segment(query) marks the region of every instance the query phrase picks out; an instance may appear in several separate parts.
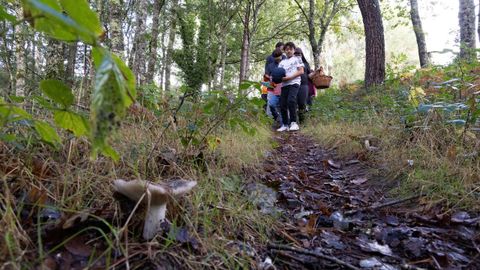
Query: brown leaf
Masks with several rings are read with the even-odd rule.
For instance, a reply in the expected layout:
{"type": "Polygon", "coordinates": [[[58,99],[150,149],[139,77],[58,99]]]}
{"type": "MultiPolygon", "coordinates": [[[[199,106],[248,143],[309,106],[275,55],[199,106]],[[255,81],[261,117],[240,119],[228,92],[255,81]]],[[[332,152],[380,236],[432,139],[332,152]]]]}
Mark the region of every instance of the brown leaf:
{"type": "Polygon", "coordinates": [[[48,197],[46,191],[38,188],[36,186],[32,186],[32,187],[28,193],[27,195],[27,199],[29,203],[36,204],[45,205],[48,197]]]}
{"type": "Polygon", "coordinates": [[[67,229],[72,227],[78,224],[79,223],[86,221],[89,216],[89,212],[83,212],[75,214],[66,220],[62,227],[63,229],[67,229]]]}
{"type": "Polygon", "coordinates": [[[45,258],[42,263],[40,267],[41,270],[53,270],[57,269],[57,264],[55,260],[50,256],[46,258],[45,258]]]}
{"type": "Polygon", "coordinates": [[[70,252],[75,255],[85,257],[89,257],[92,253],[92,247],[86,244],[87,240],[85,236],[81,235],[75,237],[69,241],[65,244],[65,248],[70,252]]]}

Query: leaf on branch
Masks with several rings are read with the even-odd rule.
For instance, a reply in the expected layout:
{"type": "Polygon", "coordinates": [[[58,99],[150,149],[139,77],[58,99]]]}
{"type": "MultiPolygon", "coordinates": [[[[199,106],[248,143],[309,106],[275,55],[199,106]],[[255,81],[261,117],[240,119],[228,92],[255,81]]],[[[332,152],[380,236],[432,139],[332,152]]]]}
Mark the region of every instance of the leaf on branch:
{"type": "Polygon", "coordinates": [[[45,33],[56,39],[67,41],[74,41],[79,39],[88,44],[94,45],[97,44],[97,39],[103,32],[96,14],[88,8],[88,3],[84,0],[68,1],[62,0],[61,4],[56,0],[26,0],[22,1],[24,13],[29,15],[27,20],[31,21],[32,26],[37,30],[45,33]]]}
{"type": "Polygon", "coordinates": [[[59,136],[53,127],[49,124],[46,122],[37,120],[34,122],[34,126],[36,131],[43,141],[44,141],[54,146],[59,146],[57,145],[61,143],[61,140],[59,136]]]}
{"type": "Polygon", "coordinates": [[[66,111],[55,111],[54,116],[55,123],[60,127],[69,131],[73,132],[76,137],[81,137],[79,136],[87,135],[90,129],[89,124],[86,118],[74,112],[66,111]]]}
{"type": "Polygon", "coordinates": [[[92,99],[91,116],[93,147],[92,155],[94,159],[98,152],[118,160],[118,155],[107,143],[108,136],[120,125],[120,120],[124,115],[127,108],[134,102],[136,94],[134,76],[130,69],[121,61],[121,59],[102,48],[93,48],[92,53],[96,69],[95,82],[92,99]]]}
{"type": "Polygon", "coordinates": [[[64,106],[62,107],[66,109],[74,103],[74,96],[71,89],[62,82],[57,80],[44,80],[40,82],[40,87],[44,94],[48,96],[51,100],[58,104],[64,106]]]}

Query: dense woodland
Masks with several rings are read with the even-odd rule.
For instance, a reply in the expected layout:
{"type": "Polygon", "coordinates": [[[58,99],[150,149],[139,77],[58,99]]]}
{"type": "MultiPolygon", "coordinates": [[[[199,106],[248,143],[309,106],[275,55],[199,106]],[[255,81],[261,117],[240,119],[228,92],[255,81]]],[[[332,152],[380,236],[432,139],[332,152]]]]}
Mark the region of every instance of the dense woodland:
{"type": "Polygon", "coordinates": [[[431,10],[441,10],[447,0],[88,0],[0,0],[0,241],[0,269],[404,269],[479,269],[480,181],[480,68],[477,45],[480,40],[480,1],[452,0],[458,8],[458,19],[447,23],[457,30],[428,32],[421,19],[440,16],[431,10]],[[283,135],[271,130],[272,118],[265,113],[260,95],[265,62],[279,41],[297,43],[314,69],[322,68],[334,78],[330,88],[318,91],[300,132],[283,135]],[[453,36],[456,45],[437,52],[429,49],[431,35],[453,36]],[[120,179],[139,181],[138,194],[126,195],[127,184],[120,179]],[[434,58],[449,54],[448,64],[437,65],[434,58]],[[158,208],[161,214],[150,214],[158,208]]]}

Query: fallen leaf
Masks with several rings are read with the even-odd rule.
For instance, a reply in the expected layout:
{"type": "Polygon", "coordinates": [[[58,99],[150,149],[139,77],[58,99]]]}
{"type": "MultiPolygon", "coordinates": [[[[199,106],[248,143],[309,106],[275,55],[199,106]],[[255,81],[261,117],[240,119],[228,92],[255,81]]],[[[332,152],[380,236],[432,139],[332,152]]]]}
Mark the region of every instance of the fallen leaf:
{"type": "Polygon", "coordinates": [[[359,178],[357,178],[351,181],[351,183],[352,183],[356,185],[360,185],[367,182],[368,180],[367,178],[363,177],[359,178]]]}
{"type": "Polygon", "coordinates": [[[89,257],[92,253],[92,247],[86,244],[87,240],[85,236],[81,235],[79,235],[70,240],[65,244],[65,248],[70,252],[75,255],[85,257],[89,257]]]}
{"type": "Polygon", "coordinates": [[[89,213],[87,212],[83,212],[75,214],[66,220],[62,227],[63,229],[67,229],[72,227],[79,223],[86,221],[89,216],[89,213]]]}

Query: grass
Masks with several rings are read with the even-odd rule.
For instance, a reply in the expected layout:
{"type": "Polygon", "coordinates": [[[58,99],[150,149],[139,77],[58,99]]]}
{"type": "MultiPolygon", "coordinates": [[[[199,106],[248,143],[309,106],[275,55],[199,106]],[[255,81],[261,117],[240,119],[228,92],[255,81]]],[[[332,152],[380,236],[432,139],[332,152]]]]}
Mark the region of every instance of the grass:
{"type": "MultiPolygon", "coordinates": [[[[308,124],[304,131],[313,137],[326,148],[334,148],[339,156],[343,158],[362,157],[375,169],[371,172],[389,180],[390,192],[392,196],[406,196],[415,193],[423,193],[429,202],[441,202],[448,209],[465,209],[473,211],[480,211],[480,161],[478,157],[479,145],[479,135],[460,127],[445,124],[445,115],[416,116],[412,126],[403,120],[411,114],[415,107],[404,95],[405,90],[423,86],[419,83],[427,81],[422,76],[430,76],[441,82],[445,78],[437,78],[436,74],[420,71],[421,75],[415,75],[417,81],[410,80],[406,82],[396,81],[394,85],[368,92],[363,92],[357,87],[347,86],[343,89],[329,89],[318,97],[308,124]],[[428,123],[428,129],[418,126],[417,122],[428,123]],[[366,139],[375,148],[368,150],[365,143],[366,139]]],[[[439,99],[439,93],[431,97],[435,100],[439,99]]]]}
{"type": "MultiPolygon", "coordinates": [[[[271,132],[258,124],[256,134],[251,136],[239,129],[223,128],[210,136],[215,139],[205,148],[194,147],[184,148],[173,131],[168,130],[159,142],[157,150],[150,152],[162,131],[164,126],[130,120],[113,139],[113,145],[123,158],[117,163],[102,157],[94,161],[89,160],[87,142],[81,139],[72,139],[58,152],[39,145],[22,150],[3,144],[0,153],[1,173],[0,199],[0,268],[24,269],[36,267],[43,264],[54,255],[52,248],[44,246],[51,235],[45,235],[45,228],[56,224],[39,220],[41,211],[50,207],[63,216],[55,222],[63,222],[74,215],[89,211],[93,225],[85,228],[87,236],[93,236],[92,243],[101,243],[106,254],[120,252],[126,256],[140,252],[144,257],[132,257],[130,263],[139,267],[149,258],[152,263],[159,264],[167,262],[192,268],[242,269],[251,267],[256,262],[243,250],[245,246],[254,246],[266,243],[276,223],[275,217],[263,215],[247,198],[242,189],[249,175],[254,174],[258,169],[264,153],[272,148],[271,132]],[[141,239],[143,211],[141,206],[131,217],[127,234],[121,232],[129,215],[112,195],[111,181],[118,178],[129,179],[147,179],[157,183],[173,176],[198,180],[198,185],[190,195],[170,205],[167,214],[174,230],[186,229],[199,243],[198,248],[187,248],[172,235],[161,235],[148,244],[141,239]],[[173,153],[174,160],[168,160],[168,155],[173,153]]],[[[60,252],[68,241],[64,239],[56,248],[60,252]]],[[[94,256],[88,262],[93,266],[98,257],[94,256]]]]}

